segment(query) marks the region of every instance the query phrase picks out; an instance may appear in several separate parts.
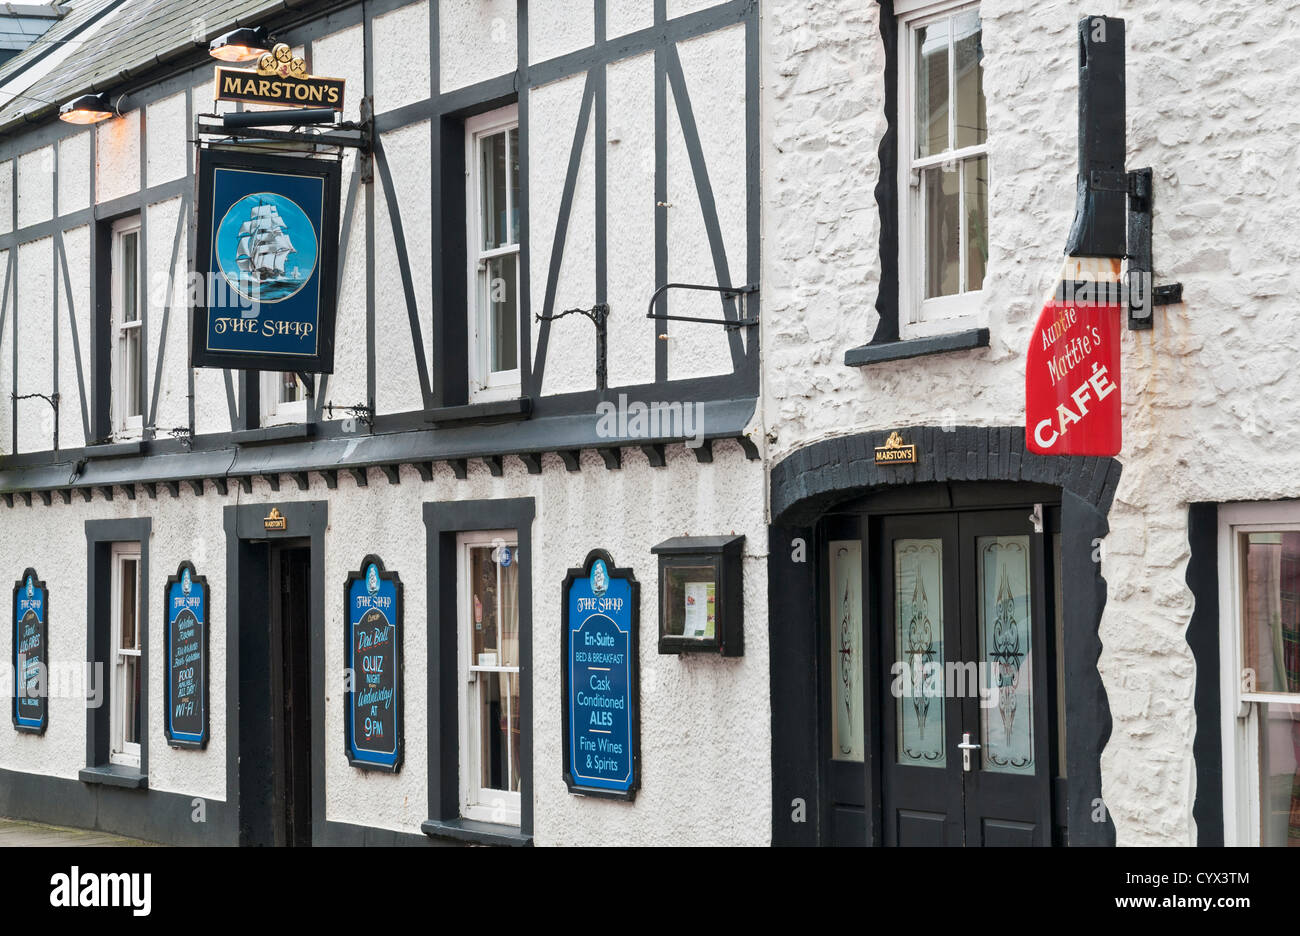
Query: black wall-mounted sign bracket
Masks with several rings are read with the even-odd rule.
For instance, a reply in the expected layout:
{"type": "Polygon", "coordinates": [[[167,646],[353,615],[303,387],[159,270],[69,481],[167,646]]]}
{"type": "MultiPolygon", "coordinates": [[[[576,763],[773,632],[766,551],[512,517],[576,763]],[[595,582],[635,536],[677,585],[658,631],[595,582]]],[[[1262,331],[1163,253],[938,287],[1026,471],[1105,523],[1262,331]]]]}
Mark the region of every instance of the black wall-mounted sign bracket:
{"type": "Polygon", "coordinates": [[[589,309],[574,308],[551,314],[534,314],[536,322],[553,321],[574,314],[579,314],[589,319],[596,327],[596,374],[597,390],[602,391],[607,389],[607,322],[611,307],[606,303],[597,303],[589,309]]]}
{"type": "Polygon", "coordinates": [[[1129,305],[1128,326],[1137,331],[1153,327],[1152,306],[1181,302],[1182,284],[1152,286],[1152,257],[1153,181],[1150,167],[1126,172],[1126,104],[1124,20],[1115,17],[1091,16],[1079,20],[1079,94],[1078,117],[1079,167],[1075,216],[1065,250],[1068,256],[1108,257],[1128,260],[1127,300],[1129,305]]]}
{"type": "Polygon", "coordinates": [[[754,316],[738,319],[718,319],[654,313],[655,305],[660,296],[672,289],[682,289],[702,291],[710,291],[720,293],[723,300],[739,297],[758,292],[759,288],[758,284],[749,284],[738,287],[731,287],[678,283],[667,283],[656,289],[651,297],[646,318],[660,320],[682,321],[706,324],[718,324],[729,330],[741,327],[758,325],[758,318],[754,316]]]}
{"type": "Polygon", "coordinates": [[[357,121],[329,122],[321,120],[324,110],[288,110],[245,112],[226,114],[199,114],[196,118],[196,128],[200,141],[211,144],[245,144],[253,146],[278,143],[299,144],[306,147],[332,147],[357,149],[367,156],[372,152],[374,133],[373,114],[370,97],[361,100],[361,119],[357,121]],[[296,126],[317,125],[320,130],[270,130],[269,126],[296,126]]]}
{"type": "Polygon", "coordinates": [[[20,395],[11,392],[10,396],[13,403],[31,399],[41,399],[48,403],[53,409],[53,427],[52,450],[57,452],[59,448],[59,424],[60,394],[56,392],[51,395],[32,393],[20,395]]]}

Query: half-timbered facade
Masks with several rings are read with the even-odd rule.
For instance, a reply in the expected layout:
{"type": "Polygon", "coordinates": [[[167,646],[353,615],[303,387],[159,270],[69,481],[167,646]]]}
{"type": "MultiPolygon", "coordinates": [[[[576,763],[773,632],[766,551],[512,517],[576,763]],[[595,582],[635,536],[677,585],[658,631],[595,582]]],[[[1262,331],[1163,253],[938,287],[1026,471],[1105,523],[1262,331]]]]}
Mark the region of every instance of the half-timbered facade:
{"type": "MultiPolygon", "coordinates": [[[[47,35],[0,67],[0,569],[14,584],[9,692],[25,684],[18,657],[43,635],[48,711],[0,732],[0,813],[181,843],[892,844],[1270,844],[1298,834],[1296,607],[1300,483],[1290,454],[1293,334],[1282,260],[1295,197],[1272,162],[1243,177],[1223,153],[1292,153],[1286,125],[1263,119],[1267,94],[1287,95],[1288,64],[1267,60],[1276,88],[1259,92],[1250,41],[1205,47],[1202,4],[1162,0],[1164,16],[1127,22],[1128,167],[1154,167],[1154,283],[1182,283],[1145,330],[1123,330],[1124,449],[1116,457],[1034,456],[1024,446],[1025,349],[1076,207],[1080,6],[914,0],[810,4],[781,0],[196,0],[72,0],[47,35]],[[192,367],[200,148],[334,160],[341,167],[333,370],[327,374],[192,367]],[[570,793],[568,587],[578,577],[601,596],[606,576],[640,583],[635,798],[570,793]],[[239,27],[260,27],[316,75],[345,80],[342,144],[324,127],[317,143],[223,127],[223,115],[265,108],[214,100],[214,41],[239,27]],[[397,746],[376,761],[358,747],[349,674],[359,667],[350,606],[365,593],[401,602],[395,693],[397,746]],[[711,548],[738,594],[744,635],[719,652],[684,652],[655,628],[710,591],[681,591],[666,571],[711,548]],[[58,119],[60,106],[92,93],[112,112],[89,126],[58,119]],[[953,692],[951,664],[968,667],[980,691],[953,692]],[[175,703],[192,691],[203,718],[175,703]]],[[[1293,30],[1262,5],[1222,27],[1266,46],[1293,30]]]]}

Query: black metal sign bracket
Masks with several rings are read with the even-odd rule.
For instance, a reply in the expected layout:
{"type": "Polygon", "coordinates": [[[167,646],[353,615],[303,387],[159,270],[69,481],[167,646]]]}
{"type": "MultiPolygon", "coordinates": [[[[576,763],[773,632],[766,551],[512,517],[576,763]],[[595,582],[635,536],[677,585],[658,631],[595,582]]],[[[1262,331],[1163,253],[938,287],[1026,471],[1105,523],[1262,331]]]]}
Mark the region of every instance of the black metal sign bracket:
{"type": "Polygon", "coordinates": [[[597,390],[602,391],[607,389],[607,322],[611,307],[606,303],[596,303],[589,309],[574,308],[557,313],[535,315],[535,321],[540,322],[553,321],[574,314],[579,314],[589,319],[596,328],[596,374],[597,390]]]}
{"type": "Polygon", "coordinates": [[[1126,104],[1124,19],[1091,15],[1078,21],[1079,51],[1079,94],[1078,117],[1079,167],[1075,216],[1067,242],[1066,255],[1128,259],[1128,328],[1141,331],[1153,327],[1152,307],[1182,301],[1182,285],[1178,283],[1156,287],[1152,283],[1153,176],[1150,167],[1126,172],[1126,104]]]}
{"type": "Polygon", "coordinates": [[[655,313],[654,308],[659,297],[671,289],[681,289],[718,292],[723,300],[738,298],[758,292],[760,287],[755,283],[737,287],[676,283],[667,283],[656,289],[651,297],[646,318],[650,319],[692,322],[697,323],[723,325],[725,329],[732,330],[741,327],[758,325],[758,318],[754,316],[737,319],[718,319],[655,313]]]}

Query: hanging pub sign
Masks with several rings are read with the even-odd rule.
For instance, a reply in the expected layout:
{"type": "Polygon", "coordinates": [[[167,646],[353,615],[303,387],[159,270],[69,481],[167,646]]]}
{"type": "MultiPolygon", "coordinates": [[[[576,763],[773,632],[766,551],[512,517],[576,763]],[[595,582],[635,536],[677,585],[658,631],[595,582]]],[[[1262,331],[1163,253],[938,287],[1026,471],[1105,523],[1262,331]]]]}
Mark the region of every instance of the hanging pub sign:
{"type": "Polygon", "coordinates": [[[344,695],[345,749],[350,763],[353,767],[397,773],[402,764],[403,700],[402,691],[403,587],[397,573],[386,572],[379,557],[367,554],[359,570],[350,573],[345,584],[347,614],[345,659],[349,674],[344,695]]]}
{"type": "Polygon", "coordinates": [[[48,725],[48,590],[33,568],[27,568],[14,587],[13,685],[14,689],[13,719],[16,730],[43,735],[48,725]]]}
{"type": "Polygon", "coordinates": [[[1036,454],[1113,456],[1121,449],[1120,337],[1121,319],[1127,315],[1127,300],[1121,294],[1119,259],[1094,257],[1067,258],[1058,284],[1045,303],[1031,337],[1026,364],[1026,447],[1036,454]]]}
{"type": "Polygon", "coordinates": [[[179,565],[176,575],[168,578],[165,588],[167,693],[165,715],[165,734],[171,747],[204,749],[208,741],[209,680],[208,623],[209,593],[206,578],[197,574],[191,562],[185,561],[179,565]]]}
{"type": "Polygon", "coordinates": [[[607,551],[591,550],[582,568],[569,569],[562,586],[562,674],[564,779],[570,793],[633,800],[640,783],[639,666],[639,586],[630,569],[617,569],[607,551]]]}
{"type": "Polygon", "coordinates": [[[191,360],[194,367],[333,373],[336,304],[340,166],[337,160],[309,159],[205,148],[199,151],[198,229],[196,239],[196,288],[192,288],[193,316],[191,360]]]}
{"type": "Polygon", "coordinates": [[[289,45],[280,42],[261,56],[255,69],[239,69],[217,66],[215,96],[217,100],[310,108],[327,108],[343,111],[345,80],[308,75],[304,58],[294,56],[289,45]]]}

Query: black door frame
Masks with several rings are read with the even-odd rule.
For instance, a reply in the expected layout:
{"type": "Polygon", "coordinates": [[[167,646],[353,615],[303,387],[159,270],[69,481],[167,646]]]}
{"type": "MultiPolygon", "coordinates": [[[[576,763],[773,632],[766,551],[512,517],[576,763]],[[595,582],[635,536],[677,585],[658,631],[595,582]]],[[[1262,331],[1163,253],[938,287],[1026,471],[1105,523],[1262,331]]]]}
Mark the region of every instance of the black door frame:
{"type": "Polygon", "coordinates": [[[246,628],[266,627],[268,568],[264,560],[267,546],[304,539],[310,547],[310,609],[308,622],[310,650],[312,843],[321,843],[325,837],[325,661],[324,628],[325,564],[324,541],[328,518],[327,501],[290,501],[228,506],[224,510],[224,525],[227,537],[226,639],[227,643],[227,798],[238,806],[238,835],[240,844],[257,844],[258,827],[265,828],[269,818],[259,815],[257,799],[241,797],[241,723],[260,716],[254,707],[241,705],[241,673],[256,678],[247,661],[241,658],[241,632],[246,628]],[[286,522],[283,530],[267,530],[264,521],[274,505],[286,522]]]}
{"type": "MultiPolygon", "coordinates": [[[[950,498],[948,482],[980,481],[978,504],[1060,502],[1061,516],[1067,786],[1057,811],[1057,824],[1068,825],[1069,845],[1114,845],[1116,831],[1102,800],[1100,760],[1112,727],[1108,698],[1096,665],[1102,649],[1098,631],[1107,593],[1095,546],[1108,532],[1107,514],[1123,469],[1112,458],[1036,456],[1025,449],[1023,427],[958,427],[947,429],[919,425],[825,440],[790,453],[771,469],[768,576],[769,590],[769,653],[772,723],[773,844],[817,845],[830,841],[820,805],[826,778],[821,756],[821,684],[806,674],[818,671],[820,611],[816,522],[828,512],[858,498],[889,498],[891,510],[960,509],[950,498]],[[894,430],[918,447],[915,465],[875,465],[874,453],[894,430]]],[[[867,817],[872,840],[879,827],[878,804],[868,804],[867,817]]]]}

